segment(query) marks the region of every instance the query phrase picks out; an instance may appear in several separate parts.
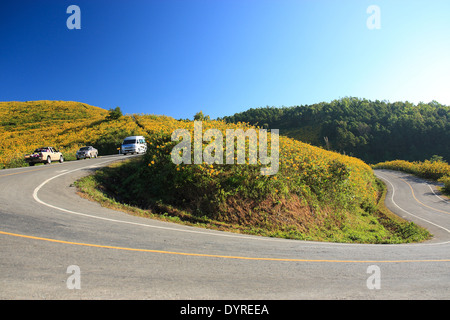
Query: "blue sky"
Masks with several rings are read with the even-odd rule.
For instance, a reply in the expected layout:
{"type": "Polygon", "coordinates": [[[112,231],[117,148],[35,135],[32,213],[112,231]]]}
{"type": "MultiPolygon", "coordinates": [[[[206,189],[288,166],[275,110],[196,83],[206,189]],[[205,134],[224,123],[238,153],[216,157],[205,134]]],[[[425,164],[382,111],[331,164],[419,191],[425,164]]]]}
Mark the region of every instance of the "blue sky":
{"type": "Polygon", "coordinates": [[[119,106],[124,113],[164,114],[176,118],[191,118],[200,110],[214,118],[232,114],[252,108],[270,106],[281,107],[316,103],[351,96],[376,100],[427,102],[434,100],[450,106],[450,1],[315,0],[127,0],[104,1],[100,0],[28,0],[0,1],[0,101],[59,100],[79,101],[107,109],[119,106]],[[70,15],[65,10],[73,4],[81,8],[81,30],[69,30],[65,24],[70,15]],[[379,6],[381,28],[370,30],[365,23],[371,15],[366,9],[371,5],[379,6]]]}

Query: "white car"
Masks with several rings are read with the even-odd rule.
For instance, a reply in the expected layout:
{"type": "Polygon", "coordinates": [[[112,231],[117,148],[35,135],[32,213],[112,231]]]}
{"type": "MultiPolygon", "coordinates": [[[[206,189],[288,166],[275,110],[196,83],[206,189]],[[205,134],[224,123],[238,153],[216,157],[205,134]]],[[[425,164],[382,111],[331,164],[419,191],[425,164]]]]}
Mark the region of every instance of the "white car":
{"type": "Polygon", "coordinates": [[[121,149],[121,153],[125,155],[129,153],[136,154],[138,154],[145,153],[147,149],[147,144],[145,140],[145,137],[141,136],[130,136],[125,138],[122,144],[121,149]]]}
{"type": "Polygon", "coordinates": [[[95,148],[91,146],[86,146],[81,148],[76,152],[76,156],[77,160],[81,159],[92,158],[97,158],[98,156],[98,150],[95,148]]]}

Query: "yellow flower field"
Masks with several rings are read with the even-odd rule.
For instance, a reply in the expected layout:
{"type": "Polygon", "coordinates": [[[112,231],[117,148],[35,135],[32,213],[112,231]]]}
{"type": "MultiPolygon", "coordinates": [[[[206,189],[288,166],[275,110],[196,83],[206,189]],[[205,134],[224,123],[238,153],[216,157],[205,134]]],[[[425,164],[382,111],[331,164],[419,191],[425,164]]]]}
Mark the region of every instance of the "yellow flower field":
{"type": "MultiPolygon", "coordinates": [[[[345,201],[357,203],[375,203],[378,195],[372,168],[359,159],[328,151],[284,136],[279,136],[279,142],[280,161],[278,174],[272,178],[279,192],[286,194],[293,192],[299,192],[307,186],[314,186],[316,194],[323,190],[337,188],[336,177],[349,175],[344,187],[348,190],[347,194],[352,194],[345,201]]],[[[161,116],[135,115],[138,122],[149,134],[156,133],[170,135],[177,129],[186,129],[190,131],[193,140],[194,125],[192,121],[179,121],[169,117],[161,116]]],[[[203,134],[207,129],[219,129],[225,138],[226,129],[241,129],[246,130],[253,127],[246,123],[228,124],[222,121],[202,121],[203,134]]],[[[211,168],[209,164],[198,165],[199,170],[210,176],[217,176],[221,174],[227,174],[228,170],[227,165],[215,165],[211,168]]],[[[166,141],[162,144],[154,146],[169,152],[173,146],[172,141],[166,141]]],[[[258,177],[258,171],[254,171],[252,178],[258,177]]],[[[204,147],[209,142],[203,142],[204,147]]]]}
{"type": "Polygon", "coordinates": [[[450,177],[450,166],[448,163],[441,161],[433,161],[426,160],[422,162],[418,161],[412,162],[401,160],[396,160],[392,161],[388,161],[376,164],[372,167],[376,168],[380,168],[387,169],[398,170],[413,174],[426,179],[430,179],[437,180],[441,178],[446,176],[450,177]]]}
{"type": "MultiPolygon", "coordinates": [[[[24,164],[22,161],[25,154],[33,152],[37,147],[52,146],[61,151],[66,159],[73,159],[76,151],[81,147],[88,144],[104,144],[105,136],[108,140],[109,145],[115,143],[116,147],[120,146],[121,140],[127,135],[146,133],[135,123],[131,116],[125,116],[118,120],[104,121],[109,111],[77,102],[55,101],[34,101],[32,102],[0,102],[0,117],[1,121],[0,132],[0,168],[24,164]]],[[[105,150],[99,149],[100,154],[104,154],[105,150]]],[[[108,151],[112,151],[112,145],[108,151]]]]}

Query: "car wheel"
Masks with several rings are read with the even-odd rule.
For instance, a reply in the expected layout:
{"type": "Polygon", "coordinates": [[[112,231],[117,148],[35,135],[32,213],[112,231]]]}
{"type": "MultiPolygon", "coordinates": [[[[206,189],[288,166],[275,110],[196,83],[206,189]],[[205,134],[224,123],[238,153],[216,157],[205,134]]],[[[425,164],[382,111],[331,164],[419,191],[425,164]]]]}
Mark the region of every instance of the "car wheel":
{"type": "Polygon", "coordinates": [[[47,158],[47,162],[45,163],[50,164],[51,164],[51,158],[49,155],[47,158]]]}
{"type": "Polygon", "coordinates": [[[64,160],[63,156],[60,156],[59,162],[62,163],[64,162],[64,160]]]}

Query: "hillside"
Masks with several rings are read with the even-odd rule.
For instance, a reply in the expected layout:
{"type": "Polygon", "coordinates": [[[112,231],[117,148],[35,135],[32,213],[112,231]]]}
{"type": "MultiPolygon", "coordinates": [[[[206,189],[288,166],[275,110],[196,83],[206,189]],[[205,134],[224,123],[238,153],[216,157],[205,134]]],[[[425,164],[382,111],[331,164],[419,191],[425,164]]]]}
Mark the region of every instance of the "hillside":
{"type": "MultiPolygon", "coordinates": [[[[427,238],[428,233],[415,225],[402,220],[391,214],[383,207],[384,186],[375,177],[371,168],[361,160],[325,150],[285,137],[280,137],[279,171],[274,175],[261,175],[262,163],[250,164],[248,156],[244,165],[216,164],[174,164],[171,159],[171,152],[176,144],[170,138],[175,129],[187,129],[193,135],[194,125],[193,121],[178,121],[169,117],[140,115],[135,118],[147,132],[149,151],[142,157],[98,171],[96,175],[85,178],[77,184],[86,195],[109,206],[124,208],[120,203],[140,208],[137,212],[142,215],[167,219],[173,221],[229,231],[295,239],[346,242],[383,243],[395,243],[419,241],[427,238]]],[[[214,128],[225,134],[227,129],[253,128],[245,123],[230,124],[220,121],[202,121],[202,132],[214,128]]],[[[211,145],[203,141],[203,151],[211,145]]],[[[193,151],[195,142],[191,141],[193,151]]]]}
{"type": "Polygon", "coordinates": [[[25,165],[23,155],[31,152],[36,148],[44,146],[53,146],[63,152],[65,159],[69,160],[75,158],[75,153],[82,145],[92,145],[98,148],[101,155],[116,153],[124,136],[144,133],[131,116],[124,116],[117,120],[107,120],[108,111],[104,109],[77,102],[63,101],[29,101],[27,102],[0,102],[0,169],[25,165]]]}
{"type": "MultiPolygon", "coordinates": [[[[430,235],[414,224],[402,220],[383,209],[384,186],[376,179],[370,166],[358,159],[322,149],[287,137],[279,136],[279,168],[275,175],[261,175],[261,171],[265,166],[261,161],[250,165],[248,155],[244,164],[174,164],[171,158],[171,152],[177,143],[171,140],[171,134],[177,129],[186,129],[193,137],[194,121],[179,121],[167,116],[143,115],[122,116],[115,120],[108,119],[109,111],[77,102],[51,101],[35,101],[31,102],[0,102],[1,127],[0,160],[3,167],[23,166],[23,155],[40,146],[51,145],[63,152],[66,159],[73,159],[75,151],[82,145],[92,145],[98,148],[101,155],[115,153],[123,138],[129,135],[145,135],[148,142],[148,152],[143,156],[100,170],[95,174],[77,182],[81,192],[98,201],[136,207],[149,216],[225,230],[269,236],[309,240],[375,243],[398,243],[424,240],[430,235]]],[[[216,129],[225,136],[227,129],[258,129],[246,123],[226,123],[222,121],[205,120],[202,124],[202,135],[209,129],[216,129]]],[[[212,146],[204,140],[200,145],[203,151],[212,146]]],[[[190,145],[195,150],[195,138],[190,145]]],[[[273,144],[269,135],[268,144],[273,144]]]]}
{"type": "Polygon", "coordinates": [[[373,101],[355,98],[344,98],[328,103],[324,102],[311,105],[277,108],[273,107],[255,108],[223,118],[228,123],[245,122],[270,128],[280,129],[280,133],[295,139],[359,158],[368,163],[374,164],[379,162],[399,159],[413,161],[422,161],[436,155],[442,156],[446,161],[450,160],[450,107],[434,102],[415,105],[408,102],[399,102],[373,101]]]}

